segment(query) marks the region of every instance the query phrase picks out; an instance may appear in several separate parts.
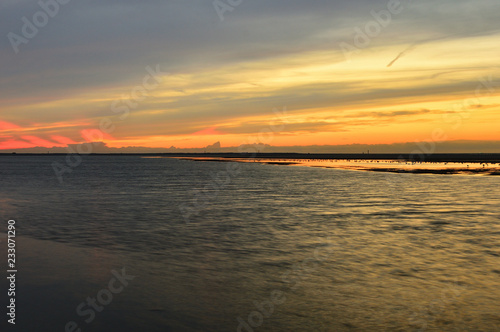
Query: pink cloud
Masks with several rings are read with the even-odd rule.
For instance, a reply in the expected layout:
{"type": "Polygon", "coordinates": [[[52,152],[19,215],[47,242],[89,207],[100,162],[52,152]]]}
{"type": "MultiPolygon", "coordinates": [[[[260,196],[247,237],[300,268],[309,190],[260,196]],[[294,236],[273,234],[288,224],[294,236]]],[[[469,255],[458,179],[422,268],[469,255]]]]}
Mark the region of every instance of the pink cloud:
{"type": "Polygon", "coordinates": [[[19,126],[9,122],[4,121],[0,121],[0,130],[7,130],[20,128],[19,126]]]}
{"type": "Polygon", "coordinates": [[[74,144],[78,144],[78,143],[67,137],[56,135],[52,135],[51,138],[54,141],[64,145],[74,144]]]}
{"type": "Polygon", "coordinates": [[[2,142],[0,142],[0,150],[11,149],[18,149],[34,147],[34,145],[25,141],[21,141],[13,139],[9,139],[9,140],[2,142]]]}
{"type": "Polygon", "coordinates": [[[20,137],[23,140],[27,141],[31,143],[35,146],[44,147],[48,147],[46,148],[57,146],[63,146],[62,144],[56,143],[40,138],[36,136],[25,135],[20,137]]]}

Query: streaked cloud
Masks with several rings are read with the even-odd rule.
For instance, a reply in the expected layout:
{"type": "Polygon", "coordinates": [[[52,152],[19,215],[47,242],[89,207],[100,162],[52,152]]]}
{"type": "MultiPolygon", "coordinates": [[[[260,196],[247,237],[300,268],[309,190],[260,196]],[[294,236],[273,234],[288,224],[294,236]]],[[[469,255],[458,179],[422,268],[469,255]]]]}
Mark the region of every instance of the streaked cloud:
{"type": "MultiPolygon", "coordinates": [[[[498,66],[498,39],[500,35],[500,2],[493,0],[400,1],[404,9],[348,63],[339,47],[340,42],[352,43],[358,28],[375,19],[371,13],[387,9],[387,0],[329,1],[324,0],[275,2],[259,0],[245,1],[221,22],[210,1],[194,0],[144,1],[120,0],[104,1],[70,1],[26,44],[19,45],[19,53],[15,54],[7,37],[0,40],[0,99],[2,103],[0,114],[0,148],[67,145],[86,142],[104,119],[113,126],[114,130],[101,136],[109,146],[202,147],[220,140],[223,146],[238,146],[249,135],[255,135],[272,120],[274,107],[288,106],[287,124],[272,143],[279,145],[320,144],[391,143],[427,139],[434,128],[442,128],[455,140],[500,139],[494,124],[500,121],[500,70],[498,66]],[[165,73],[162,82],[124,116],[111,105],[142,83],[147,66],[160,66],[165,73]],[[481,108],[469,104],[468,118],[461,118],[460,131],[443,114],[455,113],[456,105],[475,97],[476,85],[490,75],[494,80],[493,89],[484,89],[479,99],[481,108]]],[[[23,17],[30,19],[41,7],[34,1],[7,1],[2,3],[0,13],[0,31],[22,34],[23,17]]]]}

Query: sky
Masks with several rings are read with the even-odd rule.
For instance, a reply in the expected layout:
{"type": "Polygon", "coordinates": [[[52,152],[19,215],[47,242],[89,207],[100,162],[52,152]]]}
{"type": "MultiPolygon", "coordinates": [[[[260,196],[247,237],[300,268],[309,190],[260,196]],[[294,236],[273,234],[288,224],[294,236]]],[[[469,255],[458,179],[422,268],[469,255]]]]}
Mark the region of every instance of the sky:
{"type": "Polygon", "coordinates": [[[350,1],[302,0],[273,1],[255,0],[57,0],[2,0],[0,9],[0,150],[41,147],[48,148],[95,142],[111,148],[139,147],[158,148],[201,148],[219,142],[223,148],[255,143],[278,147],[299,147],[302,152],[307,146],[392,145],[420,142],[455,142],[454,151],[463,144],[463,152],[481,152],[482,147],[491,151],[500,140],[500,2],[496,0],[354,0],[350,1]]]}

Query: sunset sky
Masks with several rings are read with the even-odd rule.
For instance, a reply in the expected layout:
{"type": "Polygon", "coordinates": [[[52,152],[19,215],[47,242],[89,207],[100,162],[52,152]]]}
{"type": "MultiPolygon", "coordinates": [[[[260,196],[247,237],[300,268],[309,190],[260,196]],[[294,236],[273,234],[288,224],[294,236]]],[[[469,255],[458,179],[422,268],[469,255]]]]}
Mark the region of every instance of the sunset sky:
{"type": "Polygon", "coordinates": [[[43,0],[49,13],[45,15],[37,1],[5,0],[0,3],[0,25],[3,36],[0,45],[0,149],[62,146],[92,141],[103,141],[110,147],[203,147],[218,141],[225,147],[255,142],[283,146],[367,144],[385,144],[437,140],[500,141],[500,2],[496,0],[415,0],[411,1],[383,0],[344,1],[310,0],[265,1],[259,0],[228,1],[196,0],[77,0],[67,1],[43,0]]]}

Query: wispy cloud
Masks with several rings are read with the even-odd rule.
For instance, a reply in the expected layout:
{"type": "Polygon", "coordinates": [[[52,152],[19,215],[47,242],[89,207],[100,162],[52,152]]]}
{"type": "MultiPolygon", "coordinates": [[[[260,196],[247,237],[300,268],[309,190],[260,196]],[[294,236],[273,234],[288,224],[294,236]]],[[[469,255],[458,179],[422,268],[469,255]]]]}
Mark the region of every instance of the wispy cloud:
{"type": "Polygon", "coordinates": [[[387,66],[387,67],[391,67],[395,62],[410,52],[416,48],[418,46],[415,44],[410,46],[403,51],[398,54],[387,66]]]}

